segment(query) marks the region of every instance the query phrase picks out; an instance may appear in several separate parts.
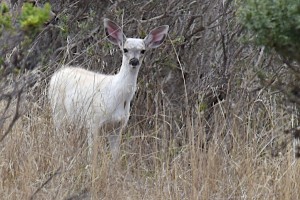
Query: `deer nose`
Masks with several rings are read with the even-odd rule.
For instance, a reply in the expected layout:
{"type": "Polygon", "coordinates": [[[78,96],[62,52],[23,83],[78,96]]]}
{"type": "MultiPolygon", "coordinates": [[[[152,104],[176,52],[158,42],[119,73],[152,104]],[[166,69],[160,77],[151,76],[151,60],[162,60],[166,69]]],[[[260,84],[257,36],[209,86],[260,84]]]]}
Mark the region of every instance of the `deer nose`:
{"type": "Polygon", "coordinates": [[[139,65],[139,60],[136,58],[132,58],[131,60],[130,58],[129,64],[135,67],[135,66],[139,65]]]}

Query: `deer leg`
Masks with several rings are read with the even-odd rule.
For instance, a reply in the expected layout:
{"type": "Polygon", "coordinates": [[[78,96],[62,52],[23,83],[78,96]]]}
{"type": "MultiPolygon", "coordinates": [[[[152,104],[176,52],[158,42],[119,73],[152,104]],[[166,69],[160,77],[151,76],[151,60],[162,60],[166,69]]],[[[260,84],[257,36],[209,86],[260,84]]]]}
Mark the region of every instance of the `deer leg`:
{"type": "Polygon", "coordinates": [[[95,140],[97,140],[97,137],[99,133],[99,127],[93,123],[92,125],[91,123],[88,129],[87,135],[88,149],[88,153],[89,157],[92,157],[92,154],[94,146],[95,140]]]}
{"type": "Polygon", "coordinates": [[[121,130],[119,131],[114,131],[114,133],[108,136],[108,138],[110,149],[112,156],[113,161],[114,161],[118,158],[120,149],[121,136],[122,136],[121,130]]]}
{"type": "Polygon", "coordinates": [[[65,114],[64,109],[61,108],[56,105],[53,109],[52,111],[53,121],[53,125],[54,123],[55,130],[57,133],[63,130],[64,129],[62,129],[65,124],[65,118],[66,112],[65,114]]]}
{"type": "Polygon", "coordinates": [[[117,128],[113,128],[112,133],[108,136],[108,140],[110,149],[112,156],[113,161],[116,161],[119,156],[120,149],[120,145],[122,136],[122,134],[124,127],[122,122],[115,124],[117,128]]]}

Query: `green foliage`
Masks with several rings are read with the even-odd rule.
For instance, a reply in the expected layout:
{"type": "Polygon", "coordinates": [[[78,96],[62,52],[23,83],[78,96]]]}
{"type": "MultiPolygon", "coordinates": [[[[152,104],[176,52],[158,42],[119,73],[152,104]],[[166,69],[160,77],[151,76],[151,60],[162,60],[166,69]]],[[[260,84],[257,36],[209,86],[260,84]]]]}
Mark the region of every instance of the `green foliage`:
{"type": "Polygon", "coordinates": [[[70,19],[69,20],[69,15],[65,14],[61,14],[59,22],[58,28],[60,28],[60,33],[62,37],[66,39],[69,33],[69,28],[68,23],[70,19]]]}
{"type": "Polygon", "coordinates": [[[176,45],[182,45],[183,44],[185,40],[184,36],[179,36],[177,37],[173,40],[172,41],[173,44],[176,45]]]}
{"type": "Polygon", "coordinates": [[[43,8],[36,7],[29,3],[24,3],[21,14],[20,19],[20,25],[22,29],[26,32],[35,34],[41,28],[43,24],[49,20],[50,18],[51,7],[49,3],[46,3],[43,8]]]}
{"type": "Polygon", "coordinates": [[[203,112],[203,111],[207,110],[208,106],[206,103],[200,103],[198,106],[198,110],[199,112],[203,112]]]}
{"type": "Polygon", "coordinates": [[[9,9],[6,3],[1,3],[0,6],[0,33],[5,29],[11,28],[11,15],[9,11],[9,9]]]}
{"type": "MultiPolygon", "coordinates": [[[[43,8],[35,7],[33,4],[29,3],[24,3],[22,7],[21,13],[17,21],[20,25],[20,28],[25,31],[25,33],[29,35],[37,33],[45,22],[47,22],[50,18],[51,7],[49,3],[46,3],[43,8]]],[[[0,6],[0,34],[5,29],[16,30],[16,28],[13,24],[12,21],[12,13],[6,3],[1,3],[0,6]]]]}
{"type": "MultiPolygon", "coordinates": [[[[238,10],[238,17],[243,26],[253,34],[254,34],[254,42],[259,45],[263,45],[269,48],[273,48],[280,54],[287,57],[291,58],[300,62],[300,0],[288,0],[290,1],[282,0],[245,0],[238,10]]],[[[249,40],[250,36],[248,35],[249,40]]]]}

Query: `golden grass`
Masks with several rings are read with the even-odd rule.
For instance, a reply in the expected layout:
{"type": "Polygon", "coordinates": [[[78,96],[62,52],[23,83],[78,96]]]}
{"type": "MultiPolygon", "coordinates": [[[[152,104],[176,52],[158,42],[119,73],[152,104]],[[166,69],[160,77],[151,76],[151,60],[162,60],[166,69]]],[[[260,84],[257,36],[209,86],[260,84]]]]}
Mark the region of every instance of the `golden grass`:
{"type": "Polygon", "coordinates": [[[121,157],[117,166],[112,163],[109,153],[102,147],[106,145],[104,138],[99,137],[97,143],[98,155],[89,161],[87,157],[87,148],[84,131],[75,129],[60,133],[54,133],[48,106],[30,105],[31,110],[27,115],[22,117],[1,145],[0,164],[0,189],[1,199],[300,199],[300,172],[299,163],[294,158],[291,149],[283,150],[275,157],[271,156],[277,141],[289,139],[282,133],[290,124],[291,116],[281,109],[275,107],[273,99],[264,99],[261,104],[254,100],[246,110],[243,102],[237,103],[234,110],[227,110],[222,102],[215,106],[213,111],[215,124],[212,128],[213,136],[209,143],[205,142],[206,129],[203,113],[199,112],[181,132],[186,133],[176,138],[173,133],[181,131],[169,127],[172,117],[163,116],[161,121],[154,117],[157,122],[153,129],[146,132],[137,123],[131,122],[123,138],[121,149],[121,157]],[[228,115],[234,116],[228,123],[228,115]],[[185,138],[185,142],[179,141],[185,138]]]}

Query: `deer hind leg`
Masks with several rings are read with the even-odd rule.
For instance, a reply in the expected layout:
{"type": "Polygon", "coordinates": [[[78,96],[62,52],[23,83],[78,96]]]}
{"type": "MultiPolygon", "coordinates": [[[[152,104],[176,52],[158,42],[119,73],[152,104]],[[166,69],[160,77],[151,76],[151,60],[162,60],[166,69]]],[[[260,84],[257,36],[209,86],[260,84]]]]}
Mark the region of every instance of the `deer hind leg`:
{"type": "Polygon", "coordinates": [[[64,109],[57,105],[56,104],[52,110],[53,122],[55,129],[56,132],[59,132],[63,130],[63,126],[65,125],[66,121],[66,113],[64,109]]]}
{"type": "Polygon", "coordinates": [[[96,123],[90,123],[92,124],[88,124],[87,136],[88,150],[88,157],[92,158],[93,152],[97,152],[97,144],[95,147],[95,142],[97,142],[100,128],[99,127],[96,123]]]}

